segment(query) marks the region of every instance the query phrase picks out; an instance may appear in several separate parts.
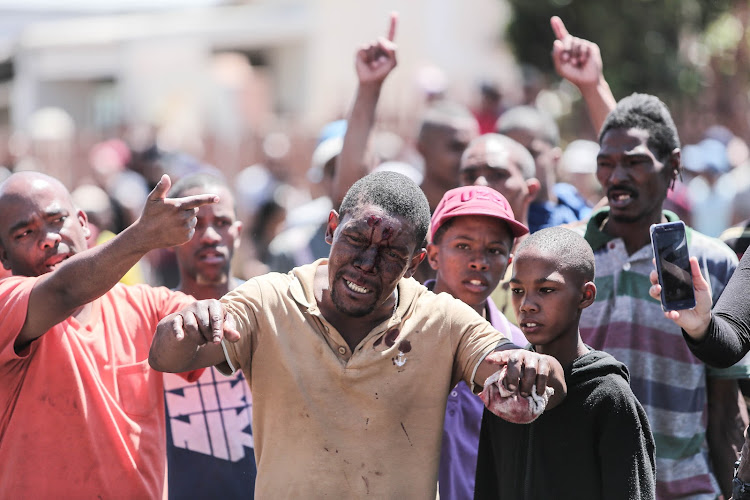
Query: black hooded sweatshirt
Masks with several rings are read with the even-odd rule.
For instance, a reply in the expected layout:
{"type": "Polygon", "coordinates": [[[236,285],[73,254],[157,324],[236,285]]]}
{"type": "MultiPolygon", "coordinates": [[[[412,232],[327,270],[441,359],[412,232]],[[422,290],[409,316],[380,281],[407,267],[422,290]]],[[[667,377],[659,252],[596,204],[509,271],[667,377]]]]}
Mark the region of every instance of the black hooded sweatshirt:
{"type": "Polygon", "coordinates": [[[474,499],[584,499],[655,499],[655,465],[653,436],[645,412],[630,389],[627,367],[606,352],[591,350],[564,369],[568,393],[561,405],[545,412],[531,424],[513,424],[501,419],[485,409],[481,427],[474,499]]]}

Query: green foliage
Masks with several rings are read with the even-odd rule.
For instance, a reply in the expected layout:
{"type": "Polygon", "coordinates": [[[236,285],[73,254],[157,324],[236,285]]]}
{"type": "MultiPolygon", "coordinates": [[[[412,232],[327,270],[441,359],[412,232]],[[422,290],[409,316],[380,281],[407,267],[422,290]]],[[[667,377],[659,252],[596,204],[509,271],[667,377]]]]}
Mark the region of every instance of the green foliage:
{"type": "MultiPolygon", "coordinates": [[[[519,61],[535,66],[554,78],[555,74],[550,55],[554,36],[549,23],[550,16],[559,15],[572,35],[596,42],[600,47],[604,64],[604,72],[615,96],[621,97],[637,91],[655,94],[668,101],[677,96],[695,95],[700,92],[704,84],[699,67],[685,55],[684,41],[699,39],[706,28],[720,18],[731,6],[733,0],[598,0],[592,1],[558,0],[508,0],[513,12],[507,31],[507,39],[519,61]]],[[[716,44],[726,44],[726,40],[719,39],[716,44]]]]}

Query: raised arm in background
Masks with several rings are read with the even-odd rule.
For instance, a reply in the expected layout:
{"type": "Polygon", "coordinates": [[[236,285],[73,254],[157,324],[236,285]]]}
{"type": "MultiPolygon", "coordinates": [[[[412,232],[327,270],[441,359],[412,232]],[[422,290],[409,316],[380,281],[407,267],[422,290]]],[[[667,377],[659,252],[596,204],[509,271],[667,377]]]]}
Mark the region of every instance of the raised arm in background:
{"type": "Polygon", "coordinates": [[[369,138],[375,121],[375,113],[382,86],[386,78],[396,66],[396,46],[393,42],[395,35],[398,16],[395,12],[390,14],[390,22],[387,35],[360,47],[355,56],[355,67],[358,79],[358,86],[354,103],[347,122],[347,127],[341,152],[338,156],[334,174],[332,199],[334,207],[338,208],[345,194],[354,183],[369,172],[367,156],[369,138]]]}
{"type": "Polygon", "coordinates": [[[552,58],[558,75],[574,84],[579,90],[586,103],[591,121],[597,135],[608,113],[616,107],[616,101],[603,75],[603,65],[600,50],[597,44],[590,41],[572,36],[567,30],[562,20],[555,16],[549,21],[557,39],[553,43],[552,58]]]}

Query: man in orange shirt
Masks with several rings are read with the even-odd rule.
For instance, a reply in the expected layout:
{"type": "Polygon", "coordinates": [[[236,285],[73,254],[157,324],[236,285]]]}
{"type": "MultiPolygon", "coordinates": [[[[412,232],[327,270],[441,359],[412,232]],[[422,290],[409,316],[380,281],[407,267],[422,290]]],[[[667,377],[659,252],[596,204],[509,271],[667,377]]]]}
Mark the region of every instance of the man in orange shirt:
{"type": "MultiPolygon", "coordinates": [[[[83,498],[163,498],[166,467],[162,376],[148,367],[147,358],[153,330],[160,318],[194,301],[189,296],[162,288],[118,285],[119,279],[149,250],[181,244],[193,237],[197,207],[218,201],[218,196],[205,194],[176,199],[165,198],[172,182],[164,175],[147,200],[140,218],[108,243],[87,250],[86,240],[90,235],[86,213],[76,208],[67,189],[57,179],[35,172],[15,173],[0,185],[0,262],[14,274],[0,282],[0,434],[0,498],[50,498],[68,496],[83,498]]],[[[200,372],[184,375],[196,379],[200,372]]]]}

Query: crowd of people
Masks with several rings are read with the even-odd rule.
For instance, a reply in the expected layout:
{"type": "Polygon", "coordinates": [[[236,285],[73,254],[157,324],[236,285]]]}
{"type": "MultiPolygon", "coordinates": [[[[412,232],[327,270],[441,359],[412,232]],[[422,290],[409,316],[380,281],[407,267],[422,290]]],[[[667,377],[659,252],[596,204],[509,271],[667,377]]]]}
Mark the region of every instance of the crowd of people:
{"type": "Polygon", "coordinates": [[[96,182],[69,189],[58,178],[28,169],[8,170],[0,181],[0,408],[0,497],[201,498],[470,498],[681,499],[750,498],[750,449],[745,391],[750,396],[750,314],[743,296],[750,238],[750,154],[742,140],[723,127],[712,127],[697,144],[682,145],[669,109],[657,96],[636,93],[617,100],[606,82],[597,43],[570,35],[559,17],[551,18],[556,73],[579,89],[598,139],[563,142],[555,119],[531,102],[509,107],[498,90],[485,82],[478,110],[443,98],[432,99],[420,119],[413,146],[376,126],[378,101],[389,75],[397,69],[397,15],[392,14],[386,35],[360,47],[355,53],[356,91],[349,115],[321,129],[306,176],[320,197],[308,196],[269,166],[253,165],[234,176],[186,155],[149,150],[135,154],[119,139],[99,144],[90,156],[96,182]],[[693,310],[663,312],[650,239],[650,225],[685,220],[697,303],[693,310]]]}

